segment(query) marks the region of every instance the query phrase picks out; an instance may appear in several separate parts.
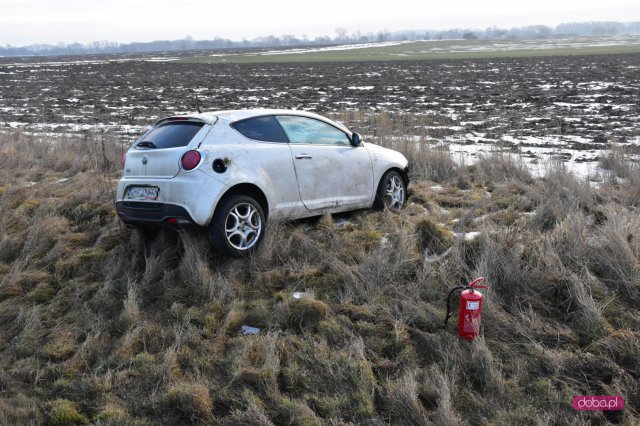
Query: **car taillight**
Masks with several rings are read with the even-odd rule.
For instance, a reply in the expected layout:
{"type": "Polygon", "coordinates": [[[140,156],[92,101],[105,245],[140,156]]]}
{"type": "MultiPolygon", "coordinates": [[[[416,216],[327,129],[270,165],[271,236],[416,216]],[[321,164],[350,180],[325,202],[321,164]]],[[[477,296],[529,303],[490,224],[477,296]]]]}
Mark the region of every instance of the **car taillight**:
{"type": "Polygon", "coordinates": [[[191,150],[184,153],[181,159],[181,164],[183,169],[187,171],[193,170],[201,161],[201,154],[195,150],[191,150]]]}
{"type": "Polygon", "coordinates": [[[122,160],[122,167],[124,170],[126,163],[126,153],[127,152],[123,153],[122,160]]]}

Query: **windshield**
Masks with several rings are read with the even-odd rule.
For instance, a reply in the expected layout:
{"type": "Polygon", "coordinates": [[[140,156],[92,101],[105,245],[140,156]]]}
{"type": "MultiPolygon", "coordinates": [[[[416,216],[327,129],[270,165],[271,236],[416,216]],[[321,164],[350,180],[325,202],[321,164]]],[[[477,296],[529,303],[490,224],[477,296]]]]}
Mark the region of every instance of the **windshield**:
{"type": "Polygon", "coordinates": [[[146,133],[136,142],[135,147],[139,149],[142,148],[160,149],[187,146],[189,143],[202,127],[205,123],[197,122],[168,122],[152,129],[146,133]]]}

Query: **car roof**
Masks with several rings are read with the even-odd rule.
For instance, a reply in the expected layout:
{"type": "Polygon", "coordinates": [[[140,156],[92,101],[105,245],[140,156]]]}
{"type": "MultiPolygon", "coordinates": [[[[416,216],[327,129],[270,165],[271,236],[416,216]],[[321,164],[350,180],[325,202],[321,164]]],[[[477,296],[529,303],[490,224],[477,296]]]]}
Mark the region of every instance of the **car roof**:
{"type": "Polygon", "coordinates": [[[312,112],[297,110],[273,109],[258,108],[260,109],[229,110],[218,111],[203,113],[203,115],[214,115],[218,117],[232,122],[248,118],[267,115],[295,115],[326,120],[328,119],[312,112]]]}
{"type": "MultiPolygon", "coordinates": [[[[230,123],[249,118],[270,115],[293,115],[317,119],[337,125],[346,132],[350,131],[345,126],[320,115],[311,112],[299,110],[273,109],[258,108],[258,109],[224,110],[182,115],[180,116],[199,119],[207,123],[213,124],[219,119],[226,121],[230,123]]],[[[159,120],[156,124],[164,122],[167,118],[159,120]]]]}

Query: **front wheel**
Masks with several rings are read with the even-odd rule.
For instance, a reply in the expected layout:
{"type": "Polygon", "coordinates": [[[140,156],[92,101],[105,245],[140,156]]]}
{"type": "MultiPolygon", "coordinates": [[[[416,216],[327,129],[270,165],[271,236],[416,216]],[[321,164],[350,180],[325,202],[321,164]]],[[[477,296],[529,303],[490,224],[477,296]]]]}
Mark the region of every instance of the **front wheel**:
{"type": "Polygon", "coordinates": [[[264,229],[266,222],[263,210],[258,202],[249,196],[241,195],[232,195],[222,201],[215,213],[209,228],[209,233],[214,249],[227,256],[238,257],[246,256],[254,251],[264,235],[264,229]]]}
{"type": "Polygon", "coordinates": [[[390,170],[383,175],[377,190],[375,203],[375,207],[382,209],[383,208],[387,208],[393,210],[400,210],[403,206],[406,200],[406,184],[400,173],[394,170],[390,170]]]}

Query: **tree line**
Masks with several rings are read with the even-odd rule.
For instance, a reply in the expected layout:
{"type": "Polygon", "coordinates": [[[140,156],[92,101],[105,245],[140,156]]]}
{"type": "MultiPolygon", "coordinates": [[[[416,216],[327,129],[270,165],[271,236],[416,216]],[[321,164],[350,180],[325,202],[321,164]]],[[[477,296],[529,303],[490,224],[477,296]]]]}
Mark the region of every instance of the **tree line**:
{"type": "Polygon", "coordinates": [[[300,37],[289,34],[278,36],[270,35],[249,40],[245,39],[239,41],[218,37],[211,40],[194,40],[190,35],[180,40],[161,40],[149,42],[118,43],[106,41],[97,41],[84,44],[80,43],[36,44],[20,47],[8,45],[0,46],[0,56],[59,55],[137,53],[167,51],[204,50],[222,50],[252,48],[268,48],[368,43],[392,41],[463,39],[502,40],[553,38],[573,36],[605,36],[631,34],[640,34],[640,22],[582,22],[578,23],[563,23],[553,27],[542,25],[519,27],[508,29],[493,27],[482,29],[416,30],[390,32],[386,30],[364,33],[357,31],[349,33],[346,29],[337,28],[334,37],[324,36],[311,39],[304,36],[300,37]]]}

